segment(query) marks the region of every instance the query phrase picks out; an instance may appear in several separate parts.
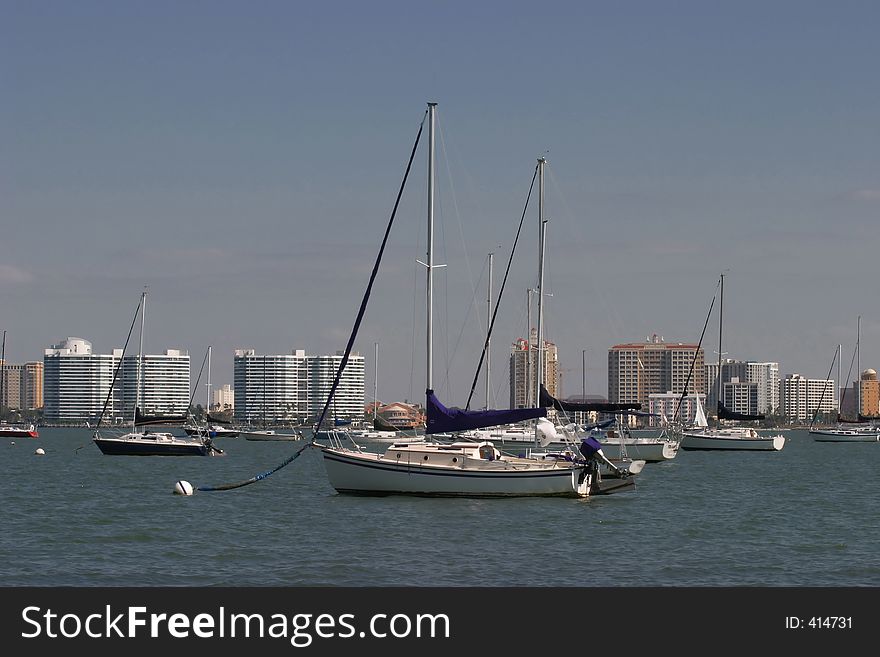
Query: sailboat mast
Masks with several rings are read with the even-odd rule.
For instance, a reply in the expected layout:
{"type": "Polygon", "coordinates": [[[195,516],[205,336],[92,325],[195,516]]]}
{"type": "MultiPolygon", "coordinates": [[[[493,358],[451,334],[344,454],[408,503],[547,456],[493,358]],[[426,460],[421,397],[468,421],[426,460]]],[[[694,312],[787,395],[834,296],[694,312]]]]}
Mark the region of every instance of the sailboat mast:
{"type": "Polygon", "coordinates": [[[207,372],[206,395],[206,405],[205,409],[206,415],[206,423],[207,421],[207,416],[210,410],[211,404],[211,364],[212,346],[208,345],[207,372]]]}
{"type": "Polygon", "coordinates": [[[487,330],[486,353],[486,409],[490,408],[490,377],[491,368],[490,364],[491,346],[491,336],[488,332],[492,319],[492,279],[493,253],[488,253],[488,276],[487,309],[487,330]]]}
{"type": "Polygon", "coordinates": [[[716,404],[716,416],[717,426],[720,427],[720,409],[722,402],[721,392],[722,390],[722,340],[723,316],[723,286],[724,274],[722,273],[720,279],[720,292],[719,315],[719,330],[718,353],[717,393],[716,404]]]}
{"type": "Polygon", "coordinates": [[[843,395],[841,393],[840,383],[842,383],[841,374],[841,365],[842,345],[839,343],[837,353],[837,364],[838,368],[837,375],[838,397],[838,416],[839,418],[841,413],[842,399],[843,395]]]}
{"type": "Polygon", "coordinates": [[[539,183],[539,255],[538,280],[536,292],[537,296],[537,318],[536,322],[537,332],[536,372],[535,403],[540,405],[540,389],[544,373],[543,314],[543,288],[546,223],[544,217],[544,199],[545,195],[544,170],[546,159],[542,157],[538,159],[539,183]]]}
{"type": "Polygon", "coordinates": [[[4,404],[5,376],[5,352],[6,330],[3,331],[2,346],[2,350],[0,350],[0,412],[2,412],[4,404]]]}
{"type": "Polygon", "coordinates": [[[374,423],[377,417],[378,399],[378,364],[379,344],[377,341],[375,344],[375,358],[374,381],[374,394],[373,413],[373,417],[374,423]]]}
{"type": "Polygon", "coordinates": [[[860,355],[860,330],[861,316],[858,316],[857,329],[856,355],[857,363],[857,370],[856,403],[856,411],[857,409],[856,419],[860,419],[861,413],[861,378],[860,355]]]}
{"type": "Polygon", "coordinates": [[[137,370],[138,377],[136,383],[136,389],[135,410],[133,414],[132,427],[133,433],[136,429],[136,414],[140,403],[144,397],[143,347],[145,320],[146,290],[142,291],[141,308],[141,323],[139,341],[139,352],[137,370]]]}
{"type": "Polygon", "coordinates": [[[531,385],[532,364],[533,356],[531,342],[531,297],[533,290],[532,288],[527,288],[527,324],[526,347],[526,370],[525,375],[526,387],[526,407],[533,407],[532,396],[535,387],[531,385]]]}
{"type": "Polygon", "coordinates": [[[434,185],[435,171],[434,167],[435,135],[435,112],[437,103],[428,102],[429,122],[428,185],[428,202],[427,253],[426,266],[427,270],[426,293],[426,386],[427,390],[433,390],[433,255],[434,205],[434,196],[435,192],[434,185]]]}

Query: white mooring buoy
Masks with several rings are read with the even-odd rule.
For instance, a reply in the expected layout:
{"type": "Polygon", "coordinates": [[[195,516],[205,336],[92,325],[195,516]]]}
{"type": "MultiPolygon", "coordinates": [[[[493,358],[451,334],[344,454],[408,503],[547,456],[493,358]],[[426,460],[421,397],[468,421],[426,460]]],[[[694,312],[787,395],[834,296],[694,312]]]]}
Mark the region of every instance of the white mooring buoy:
{"type": "Polygon", "coordinates": [[[34,453],[36,455],[45,455],[45,452],[43,448],[37,448],[34,453]]]}
{"type": "Polygon", "coordinates": [[[179,495],[189,496],[193,495],[193,487],[188,481],[180,480],[176,482],[173,493],[179,495]]]}

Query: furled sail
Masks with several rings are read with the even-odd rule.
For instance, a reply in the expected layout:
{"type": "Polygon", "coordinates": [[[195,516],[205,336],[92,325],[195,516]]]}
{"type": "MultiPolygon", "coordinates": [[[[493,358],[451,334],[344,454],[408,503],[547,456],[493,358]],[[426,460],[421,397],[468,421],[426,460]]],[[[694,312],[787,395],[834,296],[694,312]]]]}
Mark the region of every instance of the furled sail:
{"type": "Polygon", "coordinates": [[[550,395],[542,384],[540,391],[540,398],[541,406],[554,408],[561,411],[574,412],[598,412],[611,413],[641,409],[641,403],[621,403],[591,402],[581,403],[561,401],[550,395]]]}
{"type": "Polygon", "coordinates": [[[730,420],[748,421],[755,420],[762,420],[766,417],[762,414],[747,414],[735,412],[728,409],[719,400],[718,407],[718,416],[719,420],[725,419],[730,420]]]}
{"type": "Polygon", "coordinates": [[[698,394],[696,397],[696,408],[694,422],[694,426],[699,427],[708,427],[708,423],[700,398],[698,394]]]}
{"type": "Polygon", "coordinates": [[[183,415],[179,416],[171,415],[143,415],[140,408],[136,408],[135,415],[135,425],[138,426],[155,425],[176,424],[184,424],[187,420],[187,416],[183,415]]]}
{"type": "Polygon", "coordinates": [[[426,392],[426,400],[427,422],[426,433],[430,434],[462,431],[514,423],[546,416],[546,408],[533,408],[471,411],[458,408],[446,408],[436,397],[433,390],[429,389],[426,392]]]}

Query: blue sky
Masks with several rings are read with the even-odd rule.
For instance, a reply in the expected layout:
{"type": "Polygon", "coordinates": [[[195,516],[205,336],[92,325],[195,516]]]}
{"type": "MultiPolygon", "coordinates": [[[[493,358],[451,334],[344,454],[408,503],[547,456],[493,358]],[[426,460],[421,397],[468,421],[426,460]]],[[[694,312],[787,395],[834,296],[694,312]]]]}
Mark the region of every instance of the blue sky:
{"type": "MultiPolygon", "coordinates": [[[[447,404],[464,403],[483,341],[486,253],[495,252],[495,282],[500,281],[538,155],[548,156],[547,338],[559,344],[565,395],[581,392],[581,350],[587,350],[587,392],[605,394],[607,348],[656,333],[671,341],[697,341],[720,272],[726,269],[724,351],[735,358],[779,361],[781,372],[824,377],[839,342],[847,365],[862,314],[861,366],[880,368],[880,321],[876,300],[880,158],[877,4],[869,2],[157,2],[0,2],[0,329],[6,329],[9,361],[41,359],[44,348],[70,335],[89,339],[100,353],[121,345],[142,287],[149,284],[146,348],[188,348],[196,370],[209,343],[214,347],[214,384],[231,383],[232,350],[331,352],[344,347],[427,100],[439,102],[437,259],[449,265],[437,276],[436,387],[447,404]]],[[[422,270],[425,226],[425,150],[421,150],[357,346],[367,358],[367,389],[372,392],[374,342],[380,342],[379,395],[383,400],[421,399],[424,386],[422,270]]],[[[532,204],[499,316],[492,359],[494,403],[507,403],[507,346],[526,331],[526,289],[536,284],[538,212],[532,204]]],[[[712,320],[706,358],[715,358],[717,324],[712,320]]]]}

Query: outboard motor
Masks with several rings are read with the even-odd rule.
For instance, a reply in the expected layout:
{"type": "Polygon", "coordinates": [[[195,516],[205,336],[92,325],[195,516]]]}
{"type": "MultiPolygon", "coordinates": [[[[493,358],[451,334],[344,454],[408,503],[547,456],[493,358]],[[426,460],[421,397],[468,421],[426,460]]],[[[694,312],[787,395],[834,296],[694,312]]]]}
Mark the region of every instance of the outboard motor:
{"type": "Polygon", "coordinates": [[[620,476],[624,478],[628,477],[629,473],[615,466],[603,453],[601,443],[592,437],[588,437],[582,440],[579,450],[588,461],[593,460],[600,460],[604,462],[620,476]]]}

